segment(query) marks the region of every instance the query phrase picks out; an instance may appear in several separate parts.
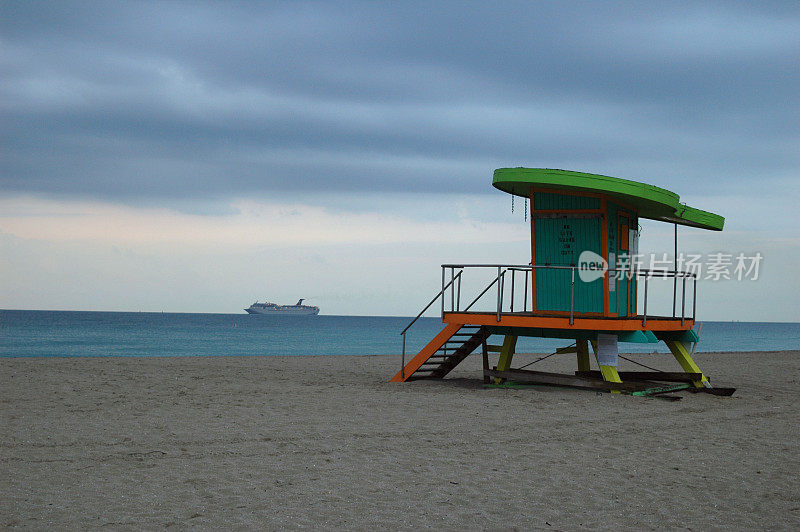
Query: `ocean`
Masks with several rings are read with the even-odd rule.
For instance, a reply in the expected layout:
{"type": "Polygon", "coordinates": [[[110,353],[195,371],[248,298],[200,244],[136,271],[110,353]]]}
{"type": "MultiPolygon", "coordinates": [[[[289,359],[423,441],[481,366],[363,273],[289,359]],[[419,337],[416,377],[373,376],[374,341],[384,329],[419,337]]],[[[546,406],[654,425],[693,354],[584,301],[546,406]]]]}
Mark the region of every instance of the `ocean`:
{"type": "MultiPolygon", "coordinates": [[[[352,355],[399,354],[402,346],[400,332],[412,319],[407,317],[333,316],[299,317],[276,317],[241,314],[216,314],[0,310],[0,357],[71,357],[238,356],[301,355],[352,355]]],[[[704,322],[697,350],[701,352],[720,351],[761,351],[800,350],[800,323],[709,322],[704,322]]],[[[443,327],[440,318],[420,318],[408,333],[406,354],[414,354],[443,327]]],[[[567,340],[519,338],[517,352],[548,353],[571,342],[567,340]]],[[[667,352],[666,345],[661,344],[621,344],[620,352],[667,352]]]]}

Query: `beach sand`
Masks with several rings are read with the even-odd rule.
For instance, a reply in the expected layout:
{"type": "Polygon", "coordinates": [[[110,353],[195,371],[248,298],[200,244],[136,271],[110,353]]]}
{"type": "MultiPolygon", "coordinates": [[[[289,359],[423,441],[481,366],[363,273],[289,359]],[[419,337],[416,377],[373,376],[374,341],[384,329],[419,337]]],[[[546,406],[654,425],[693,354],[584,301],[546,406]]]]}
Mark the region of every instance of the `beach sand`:
{"type": "MultiPolygon", "coordinates": [[[[717,385],[738,387],[733,398],[683,393],[679,402],[560,388],[493,389],[482,386],[480,357],[470,357],[444,381],[387,382],[399,368],[399,356],[1,359],[0,524],[31,528],[111,527],[116,528],[208,527],[285,528],[537,528],[550,530],[583,528],[800,529],[800,454],[797,447],[800,416],[800,351],[771,353],[699,354],[695,359],[717,385]]],[[[558,355],[531,368],[565,372],[575,370],[574,355],[558,355]]],[[[679,369],[670,356],[636,355],[636,359],[668,371],[679,369]]],[[[515,367],[535,358],[517,355],[515,367]]]]}

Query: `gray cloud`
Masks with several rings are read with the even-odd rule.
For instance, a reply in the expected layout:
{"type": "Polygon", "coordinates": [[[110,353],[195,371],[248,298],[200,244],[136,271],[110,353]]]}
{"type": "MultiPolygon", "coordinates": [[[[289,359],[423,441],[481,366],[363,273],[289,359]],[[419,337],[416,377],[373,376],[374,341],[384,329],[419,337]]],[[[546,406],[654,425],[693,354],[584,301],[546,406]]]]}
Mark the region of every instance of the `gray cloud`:
{"type": "Polygon", "coordinates": [[[503,3],[500,10],[481,3],[272,3],[53,3],[3,2],[0,6],[0,191],[102,197],[122,201],[228,197],[309,191],[394,191],[487,192],[492,168],[512,165],[555,166],[642,179],[682,192],[688,185],[699,194],[723,185],[746,191],[753,175],[782,180],[795,175],[799,163],[800,10],[797,3],[669,3],[559,4],[503,3]]]}

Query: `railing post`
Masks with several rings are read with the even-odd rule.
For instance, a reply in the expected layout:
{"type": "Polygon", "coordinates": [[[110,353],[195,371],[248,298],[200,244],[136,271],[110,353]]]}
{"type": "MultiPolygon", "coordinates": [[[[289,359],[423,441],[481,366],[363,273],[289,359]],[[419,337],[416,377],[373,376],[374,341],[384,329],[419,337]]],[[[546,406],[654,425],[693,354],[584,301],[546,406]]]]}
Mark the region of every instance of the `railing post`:
{"type": "Polygon", "coordinates": [[[461,269],[458,275],[458,287],[456,305],[456,311],[460,311],[460,303],[461,285],[462,275],[464,270],[462,269],[461,269]]]}
{"type": "Polygon", "coordinates": [[[444,303],[445,297],[444,293],[445,289],[445,268],[446,267],[442,266],[441,279],[441,289],[440,293],[441,301],[441,315],[442,321],[444,318],[444,303]]]}
{"type": "Polygon", "coordinates": [[[575,274],[575,268],[574,265],[571,269],[571,279],[570,302],[570,315],[569,324],[572,325],[574,324],[574,296],[575,274]]]}
{"type": "Polygon", "coordinates": [[[523,312],[527,312],[527,307],[528,285],[528,277],[529,271],[525,269],[524,286],[524,291],[523,308],[523,312]]]}
{"type": "Polygon", "coordinates": [[[450,281],[451,303],[450,310],[451,312],[455,309],[454,300],[455,296],[454,275],[454,267],[451,267],[450,270],[451,275],[450,276],[450,281]]]}
{"type": "Polygon", "coordinates": [[[517,271],[512,269],[511,291],[510,304],[510,312],[513,313],[514,303],[515,281],[515,272],[517,271]]]}
{"type": "Polygon", "coordinates": [[[501,268],[499,265],[497,268],[497,281],[498,285],[497,300],[497,321],[499,322],[501,321],[502,289],[501,268]]]}
{"type": "Polygon", "coordinates": [[[648,286],[649,272],[645,277],[644,286],[643,317],[643,326],[646,327],[647,323],[647,306],[648,286]]]}
{"type": "Polygon", "coordinates": [[[677,273],[678,247],[677,240],[678,236],[677,229],[677,222],[674,225],[674,255],[673,268],[674,272],[673,293],[673,298],[672,315],[674,319],[676,316],[676,310],[677,288],[677,273]]]}
{"type": "Polygon", "coordinates": [[[687,277],[683,276],[682,281],[682,293],[681,316],[681,325],[683,326],[685,322],[685,302],[686,282],[686,278],[687,277]]]}
{"type": "Polygon", "coordinates": [[[697,279],[696,275],[694,276],[693,277],[693,296],[692,317],[693,322],[696,318],[696,302],[697,284],[697,279]]]}

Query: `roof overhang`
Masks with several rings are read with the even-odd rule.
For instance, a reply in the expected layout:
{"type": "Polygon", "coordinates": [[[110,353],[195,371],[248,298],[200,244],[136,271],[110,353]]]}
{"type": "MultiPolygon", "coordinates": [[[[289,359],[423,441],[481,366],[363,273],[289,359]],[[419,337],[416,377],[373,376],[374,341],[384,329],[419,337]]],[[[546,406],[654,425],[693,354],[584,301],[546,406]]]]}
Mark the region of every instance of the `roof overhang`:
{"type": "Polygon", "coordinates": [[[639,217],[711,230],[723,230],[724,218],[716,214],[691,207],[680,202],[678,194],[658,187],[634,181],[601,175],[555,169],[527,168],[501,168],[494,171],[493,186],[505,192],[522,197],[529,197],[532,189],[549,189],[566,192],[595,193],[609,197],[637,209],[639,217]]]}

